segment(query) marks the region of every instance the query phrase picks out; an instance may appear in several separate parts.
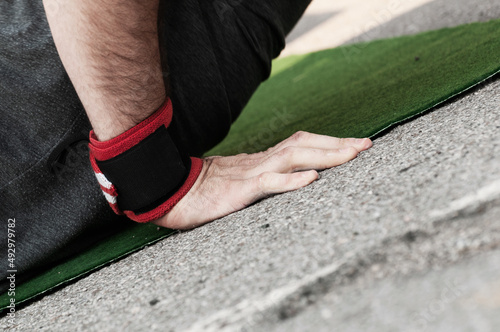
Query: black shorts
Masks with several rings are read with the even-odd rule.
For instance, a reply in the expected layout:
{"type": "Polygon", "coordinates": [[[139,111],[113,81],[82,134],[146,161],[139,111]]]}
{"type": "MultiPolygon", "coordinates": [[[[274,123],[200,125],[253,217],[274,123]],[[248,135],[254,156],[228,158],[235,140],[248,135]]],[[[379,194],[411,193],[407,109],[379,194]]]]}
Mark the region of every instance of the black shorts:
{"type": "MultiPolygon", "coordinates": [[[[8,219],[16,219],[16,264],[21,281],[38,269],[47,267],[87,247],[107,235],[129,225],[130,221],[113,214],[100,190],[88,160],[87,140],[90,124],[82,106],[57,54],[46,19],[41,0],[0,1],[0,222],[6,226],[8,219]]],[[[285,44],[284,40],[309,4],[310,0],[172,0],[162,2],[159,18],[162,55],[166,54],[164,75],[170,82],[174,114],[170,132],[177,145],[193,156],[199,156],[222,140],[260,83],[269,76],[272,59],[279,55],[285,44]]],[[[7,247],[7,227],[0,227],[0,243],[3,248],[7,247]]],[[[6,266],[2,265],[0,291],[6,289],[6,266]]],[[[8,263],[6,257],[1,259],[2,264],[8,263]]],[[[48,10],[59,10],[56,5],[48,10]]]]}

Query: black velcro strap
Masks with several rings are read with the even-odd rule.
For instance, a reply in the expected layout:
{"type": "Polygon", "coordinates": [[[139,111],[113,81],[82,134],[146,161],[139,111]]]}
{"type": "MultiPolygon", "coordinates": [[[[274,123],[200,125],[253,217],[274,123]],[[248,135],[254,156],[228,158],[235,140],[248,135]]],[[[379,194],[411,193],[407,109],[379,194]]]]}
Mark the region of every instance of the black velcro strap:
{"type": "Polygon", "coordinates": [[[99,168],[116,189],[118,194],[118,207],[123,211],[127,210],[139,213],[146,212],[155,208],[172,196],[185,181],[189,173],[191,164],[189,156],[181,156],[176,146],[172,140],[165,126],[161,126],[152,134],[125,152],[113,158],[103,161],[96,161],[99,168]]]}

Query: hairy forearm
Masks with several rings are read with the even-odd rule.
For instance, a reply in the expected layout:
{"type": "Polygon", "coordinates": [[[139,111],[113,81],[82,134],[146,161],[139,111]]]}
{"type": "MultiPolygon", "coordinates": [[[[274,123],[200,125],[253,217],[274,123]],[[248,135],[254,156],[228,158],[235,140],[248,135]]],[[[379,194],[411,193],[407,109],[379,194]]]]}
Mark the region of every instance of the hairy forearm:
{"type": "Polygon", "coordinates": [[[158,41],[157,20],[159,0],[69,0],[56,6],[50,3],[58,0],[44,0],[45,8],[57,8],[57,10],[46,10],[53,37],[61,59],[85,109],[96,134],[100,140],[106,140],[117,136],[140,122],[154,112],[167,97],[163,78],[158,41]]]}

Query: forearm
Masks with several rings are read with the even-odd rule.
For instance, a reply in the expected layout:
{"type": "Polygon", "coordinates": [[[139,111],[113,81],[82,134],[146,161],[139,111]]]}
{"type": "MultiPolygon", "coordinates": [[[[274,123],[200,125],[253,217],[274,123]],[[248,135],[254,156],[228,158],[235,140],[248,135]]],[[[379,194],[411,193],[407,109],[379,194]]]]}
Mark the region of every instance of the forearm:
{"type": "MultiPolygon", "coordinates": [[[[99,1],[83,0],[70,0],[59,6],[57,11],[47,10],[47,16],[55,43],[64,66],[86,111],[98,139],[104,141],[119,135],[148,117],[162,104],[166,97],[166,91],[162,71],[158,41],[157,20],[159,0],[103,0],[99,1]]],[[[51,2],[57,0],[44,0],[45,8],[51,8],[51,2]]]]}

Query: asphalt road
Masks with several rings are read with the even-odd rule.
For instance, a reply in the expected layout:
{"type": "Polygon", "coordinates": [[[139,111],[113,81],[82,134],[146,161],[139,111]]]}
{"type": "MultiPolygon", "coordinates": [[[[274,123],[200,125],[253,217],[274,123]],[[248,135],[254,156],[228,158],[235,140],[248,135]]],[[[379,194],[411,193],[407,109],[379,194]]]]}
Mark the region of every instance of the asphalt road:
{"type": "MultiPolygon", "coordinates": [[[[177,234],[98,271],[47,296],[18,311],[15,326],[7,325],[5,318],[0,319],[0,327],[26,331],[261,331],[265,330],[288,331],[380,331],[413,330],[493,331],[499,325],[500,295],[500,251],[500,81],[497,77],[419,118],[396,127],[375,140],[374,147],[350,163],[321,173],[321,179],[304,189],[266,199],[239,212],[192,231],[177,234]]],[[[411,33],[435,28],[434,22],[450,16],[445,25],[457,25],[468,21],[500,17],[500,6],[497,1],[458,1],[444,9],[445,2],[437,0],[402,14],[385,23],[387,37],[398,32],[411,33]],[[423,11],[432,16],[419,21],[417,14],[423,11]]],[[[311,29],[322,29],[334,16],[311,29]]],[[[385,37],[379,28],[376,37],[385,37]]],[[[300,35],[292,43],[300,42],[300,35]]]]}

